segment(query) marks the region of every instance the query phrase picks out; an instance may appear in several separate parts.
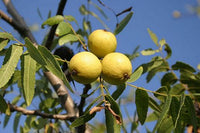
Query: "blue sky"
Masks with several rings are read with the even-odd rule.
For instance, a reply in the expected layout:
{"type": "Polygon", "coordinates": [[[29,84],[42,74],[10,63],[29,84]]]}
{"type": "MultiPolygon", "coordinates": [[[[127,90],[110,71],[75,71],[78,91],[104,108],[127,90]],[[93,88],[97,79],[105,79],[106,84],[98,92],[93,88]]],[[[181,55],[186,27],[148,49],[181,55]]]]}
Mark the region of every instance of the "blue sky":
{"type": "MultiPolygon", "coordinates": [[[[169,60],[171,65],[178,61],[182,61],[192,65],[195,69],[199,63],[200,65],[200,58],[199,54],[200,46],[200,18],[194,15],[190,15],[187,9],[187,5],[192,5],[198,2],[195,0],[170,0],[166,1],[156,0],[112,0],[108,1],[103,1],[106,5],[110,7],[117,13],[131,6],[133,7],[134,14],[131,20],[125,29],[117,36],[118,44],[116,51],[124,53],[131,53],[136,46],[140,45],[139,51],[149,48],[156,48],[155,44],[151,40],[147,31],[147,28],[149,28],[157,35],[159,39],[165,38],[167,42],[170,46],[172,50],[172,56],[169,60]],[[172,12],[177,10],[184,14],[184,16],[178,19],[173,19],[172,12]]],[[[33,1],[29,0],[13,0],[14,5],[19,12],[24,18],[28,25],[41,24],[47,17],[49,11],[50,9],[52,13],[52,17],[56,13],[58,1],[52,0],[33,1]],[[37,12],[37,7],[40,11],[43,19],[40,18],[37,12]]],[[[64,14],[69,15],[75,16],[81,27],[82,17],[78,10],[81,4],[85,3],[85,1],[73,0],[68,0],[64,14]]],[[[159,76],[154,78],[151,83],[147,84],[144,76],[134,83],[138,86],[141,86],[150,89],[154,90],[160,86],[159,81],[159,76]]],[[[104,7],[101,8],[105,11],[109,18],[108,20],[102,19],[108,26],[112,31],[115,29],[116,19],[112,12],[104,7]]],[[[137,68],[141,64],[149,61],[152,56],[149,57],[145,56],[141,56],[133,62],[133,69],[137,68]]],[[[39,31],[34,32],[34,35],[40,45],[44,36],[47,32],[48,27],[39,31]]],[[[104,28],[99,21],[91,16],[90,18],[92,22],[93,30],[101,28],[104,28]]],[[[9,26],[2,20],[0,20],[0,26],[4,28],[7,31],[13,33],[17,36],[14,30],[9,26]]],[[[0,10],[6,11],[2,1],[0,1],[0,10]]],[[[12,131],[9,125],[5,128],[7,129],[3,129],[3,132],[12,131]]],[[[93,11],[102,17],[97,10],[91,7],[93,11]]],[[[125,16],[119,16],[119,21],[125,16]]],[[[136,108],[129,108],[131,112],[136,108]]],[[[2,130],[2,124],[0,124],[0,130],[2,130]]],[[[4,120],[0,116],[0,121],[4,120]]],[[[126,91],[125,94],[129,92],[130,91],[126,91]]],[[[75,46],[70,46],[73,48],[75,46]]],[[[96,1],[93,2],[97,3],[96,1]]]]}

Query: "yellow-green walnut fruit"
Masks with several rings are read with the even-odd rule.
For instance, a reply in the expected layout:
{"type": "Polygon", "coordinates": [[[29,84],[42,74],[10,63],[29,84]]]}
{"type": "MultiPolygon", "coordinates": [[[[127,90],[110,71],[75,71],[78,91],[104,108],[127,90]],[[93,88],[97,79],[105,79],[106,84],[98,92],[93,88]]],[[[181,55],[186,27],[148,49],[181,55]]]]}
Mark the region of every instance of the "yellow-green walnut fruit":
{"type": "Polygon", "coordinates": [[[73,79],[78,82],[84,84],[88,84],[94,81],[98,78],[101,73],[102,69],[102,66],[100,61],[95,55],[90,52],[80,52],[72,57],[69,63],[69,70],[71,74],[73,79]]]}
{"type": "Polygon", "coordinates": [[[112,32],[107,31],[105,30],[99,29],[94,31],[89,35],[88,40],[88,46],[89,50],[97,56],[97,57],[102,58],[106,55],[110,53],[115,51],[117,46],[117,40],[115,36],[112,32]]]}
{"type": "Polygon", "coordinates": [[[123,83],[127,81],[130,77],[132,73],[132,65],[130,61],[124,54],[116,52],[114,52],[105,56],[102,61],[102,78],[107,82],[114,85],[118,85],[123,83]]]}

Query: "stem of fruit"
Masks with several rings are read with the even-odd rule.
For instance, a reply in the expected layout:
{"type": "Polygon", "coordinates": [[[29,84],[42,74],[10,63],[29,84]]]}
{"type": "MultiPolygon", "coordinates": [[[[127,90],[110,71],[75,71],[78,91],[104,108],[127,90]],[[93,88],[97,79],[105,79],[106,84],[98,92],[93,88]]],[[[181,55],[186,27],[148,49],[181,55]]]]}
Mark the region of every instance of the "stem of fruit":
{"type": "Polygon", "coordinates": [[[72,26],[65,17],[66,22],[69,24],[71,29],[74,34],[78,39],[82,46],[85,51],[88,51],[86,44],[84,44],[78,35],[75,31],[72,26]]]}

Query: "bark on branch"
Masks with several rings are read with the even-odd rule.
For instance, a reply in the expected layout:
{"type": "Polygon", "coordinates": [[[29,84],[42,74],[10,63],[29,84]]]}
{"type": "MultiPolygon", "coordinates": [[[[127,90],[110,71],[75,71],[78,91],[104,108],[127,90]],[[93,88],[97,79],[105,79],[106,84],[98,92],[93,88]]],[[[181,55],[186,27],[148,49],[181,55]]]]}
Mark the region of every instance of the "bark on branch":
{"type": "Polygon", "coordinates": [[[56,119],[63,120],[73,120],[74,118],[74,116],[72,115],[66,114],[68,115],[64,114],[53,114],[43,113],[37,110],[31,110],[25,109],[25,108],[10,104],[11,103],[8,103],[9,107],[12,113],[13,112],[15,111],[20,112],[25,115],[33,115],[40,116],[44,118],[56,119]]]}

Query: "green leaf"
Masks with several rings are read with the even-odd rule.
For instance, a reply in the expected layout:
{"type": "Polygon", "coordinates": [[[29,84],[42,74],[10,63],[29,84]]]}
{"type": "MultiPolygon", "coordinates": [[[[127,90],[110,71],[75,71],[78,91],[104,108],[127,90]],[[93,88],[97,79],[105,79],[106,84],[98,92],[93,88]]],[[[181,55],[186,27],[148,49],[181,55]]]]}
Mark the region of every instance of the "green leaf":
{"type": "Polygon", "coordinates": [[[148,104],[149,98],[147,92],[143,90],[137,89],[136,92],[135,102],[136,104],[137,112],[140,123],[143,125],[146,119],[148,110],[148,104]]]}
{"type": "MultiPolygon", "coordinates": [[[[170,89],[170,87],[168,86],[162,86],[156,91],[157,93],[166,94],[167,95],[170,89]]],[[[154,96],[162,102],[164,103],[166,99],[166,96],[161,95],[157,94],[154,94],[154,96]]]]}
{"type": "Polygon", "coordinates": [[[122,115],[120,109],[119,105],[118,105],[114,99],[109,95],[105,95],[106,100],[111,104],[111,109],[121,118],[116,118],[115,116],[116,122],[117,120],[119,124],[124,123],[122,122],[123,120],[122,115]]]}
{"type": "Polygon", "coordinates": [[[59,40],[58,42],[60,46],[61,45],[71,42],[78,41],[78,37],[76,35],[72,34],[69,34],[62,36],[59,40]]]}
{"type": "Polygon", "coordinates": [[[74,21],[78,27],[78,22],[77,21],[73,16],[69,15],[65,15],[64,17],[66,17],[64,18],[71,22],[74,21]]]}
{"type": "Polygon", "coordinates": [[[157,133],[171,133],[174,127],[173,126],[173,122],[171,117],[167,117],[167,115],[163,120],[160,126],[157,131],[157,133]]]}
{"type": "Polygon", "coordinates": [[[175,74],[171,72],[167,73],[162,77],[161,82],[162,87],[163,86],[172,85],[177,82],[178,79],[177,78],[175,74]]]}
{"type": "Polygon", "coordinates": [[[193,127],[195,133],[197,133],[197,118],[195,110],[194,105],[191,98],[188,96],[186,96],[185,99],[185,105],[187,108],[188,113],[190,117],[189,116],[190,120],[190,121],[193,127]]]}
{"type": "Polygon", "coordinates": [[[46,63],[44,59],[38,50],[28,38],[25,38],[25,46],[26,46],[31,57],[38,63],[42,65],[46,65],[46,63]]]}
{"type": "Polygon", "coordinates": [[[58,24],[63,21],[64,21],[64,17],[61,15],[58,15],[51,17],[46,20],[46,21],[42,23],[41,27],[44,28],[45,25],[47,25],[51,26],[57,24],[58,24]]]}
{"type": "Polygon", "coordinates": [[[158,46],[159,46],[158,41],[158,39],[155,33],[153,33],[149,28],[147,29],[150,36],[153,42],[158,46]]]}
{"type": "Polygon", "coordinates": [[[167,52],[167,56],[164,58],[169,59],[171,57],[172,53],[172,51],[169,45],[167,44],[165,44],[165,49],[163,49],[167,52]]]}
{"type": "Polygon", "coordinates": [[[166,40],[165,39],[161,39],[159,42],[159,43],[161,47],[165,45],[166,44],[166,40]]]}
{"type": "Polygon", "coordinates": [[[107,133],[120,133],[121,127],[120,129],[120,125],[117,124],[116,121],[113,116],[110,112],[111,111],[105,110],[106,125],[107,133]]]}
{"type": "Polygon", "coordinates": [[[159,113],[155,111],[153,112],[147,116],[146,120],[144,121],[146,122],[150,122],[158,120],[160,113],[159,113]]]}
{"type": "Polygon", "coordinates": [[[113,92],[112,96],[114,100],[117,100],[121,94],[122,94],[126,87],[126,84],[122,84],[118,85],[116,90],[117,91],[113,92]]]}
{"type": "Polygon", "coordinates": [[[5,113],[6,113],[6,111],[8,107],[8,106],[5,100],[1,94],[0,96],[0,105],[1,109],[0,107],[0,112],[5,113]]]}
{"type": "Polygon", "coordinates": [[[158,120],[153,130],[153,133],[155,133],[158,129],[167,115],[168,111],[169,111],[172,99],[172,96],[170,95],[168,95],[166,99],[166,103],[165,101],[164,106],[158,120]]]}
{"type": "Polygon", "coordinates": [[[177,61],[173,66],[172,64],[172,69],[175,70],[185,71],[196,72],[196,70],[191,66],[190,65],[183,62],[177,61]]]}
{"type": "Polygon", "coordinates": [[[130,12],[118,25],[114,31],[114,34],[117,35],[118,34],[123,30],[130,20],[132,18],[133,12],[130,12]]]}
{"type": "Polygon", "coordinates": [[[157,74],[155,73],[161,72],[165,72],[169,70],[168,64],[163,63],[163,64],[152,69],[151,69],[147,75],[146,79],[147,81],[147,83],[151,81],[151,79],[157,74]]]}
{"type": "Polygon", "coordinates": [[[108,18],[104,11],[96,4],[91,1],[88,2],[93,5],[102,15],[105,19],[109,19],[108,18]]]}
{"type": "Polygon", "coordinates": [[[36,63],[34,59],[32,58],[31,57],[29,53],[28,55],[27,51],[22,57],[21,68],[22,66],[22,80],[23,92],[26,103],[29,106],[30,105],[34,96],[35,90],[35,79],[36,67],[36,63]]]}
{"type": "Polygon", "coordinates": [[[45,61],[46,65],[44,66],[55,75],[61,79],[62,79],[65,84],[70,91],[73,92],[73,91],[63,72],[62,71],[58,62],[48,49],[43,46],[38,46],[38,49],[40,53],[45,61]]]}
{"type": "Polygon", "coordinates": [[[79,9],[79,10],[82,15],[88,15],[89,13],[90,12],[86,9],[85,5],[81,5],[79,9]]]}
{"type": "Polygon", "coordinates": [[[149,49],[145,49],[147,50],[142,50],[141,53],[142,55],[147,56],[155,54],[157,51],[158,50],[149,49]]]}
{"type": "Polygon", "coordinates": [[[75,120],[74,120],[70,126],[70,128],[78,127],[79,126],[84,124],[93,118],[96,114],[96,113],[89,114],[91,113],[88,112],[86,113],[75,120]]]}
{"type": "Polygon", "coordinates": [[[0,32],[0,38],[12,40],[16,40],[15,39],[12,34],[5,32],[0,32]]]}
{"type": "Polygon", "coordinates": [[[85,110],[85,112],[88,112],[93,105],[102,97],[101,95],[99,96],[92,101],[85,110]]]}
{"type": "Polygon", "coordinates": [[[60,22],[57,27],[55,34],[58,36],[62,36],[69,33],[71,30],[70,24],[63,21],[64,22],[60,22]]]}
{"type": "Polygon", "coordinates": [[[6,39],[6,40],[1,41],[0,44],[0,51],[4,49],[4,47],[8,44],[9,40],[6,39]]]}
{"type": "Polygon", "coordinates": [[[153,98],[149,97],[149,105],[153,110],[158,112],[161,113],[162,111],[162,109],[161,108],[153,98]]]}
{"type": "MultiPolygon", "coordinates": [[[[170,111],[172,115],[172,119],[174,123],[174,127],[177,131],[177,129],[181,129],[181,125],[179,119],[180,121],[181,111],[184,105],[185,101],[185,96],[183,93],[180,98],[180,102],[179,103],[178,102],[179,106],[175,106],[178,104],[176,103],[176,104],[172,109],[170,106],[170,111]],[[177,111],[177,107],[179,107],[178,109],[177,111]],[[176,111],[173,111],[174,110],[176,111]]],[[[176,102],[178,101],[174,101],[176,102]]],[[[174,104],[173,102],[172,104],[174,104]]]]}
{"type": "Polygon", "coordinates": [[[17,133],[18,126],[20,122],[19,123],[20,119],[20,118],[22,114],[18,112],[19,113],[16,113],[14,120],[13,128],[13,132],[16,133],[17,133]]]}
{"type": "Polygon", "coordinates": [[[171,88],[169,93],[175,95],[179,95],[185,91],[185,86],[182,85],[184,84],[176,84],[171,88]]]}
{"type": "Polygon", "coordinates": [[[198,70],[200,70],[200,64],[198,64],[197,67],[198,70]]]}
{"type": "Polygon", "coordinates": [[[4,63],[3,65],[0,69],[0,82],[1,80],[0,84],[0,88],[1,88],[9,81],[12,76],[14,72],[18,62],[23,51],[23,47],[16,45],[11,45],[9,49],[6,54],[5,58],[4,59],[4,63]]]}
{"type": "Polygon", "coordinates": [[[130,83],[134,82],[138,79],[140,79],[138,78],[142,75],[143,71],[143,67],[141,66],[135,70],[130,77],[130,79],[126,82],[130,82],[130,83]]]}

